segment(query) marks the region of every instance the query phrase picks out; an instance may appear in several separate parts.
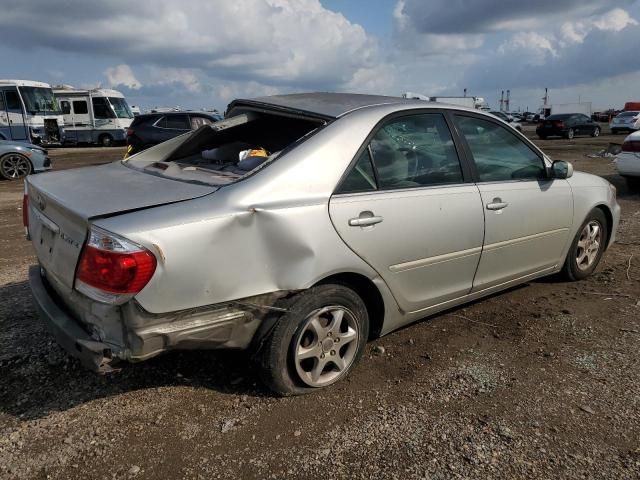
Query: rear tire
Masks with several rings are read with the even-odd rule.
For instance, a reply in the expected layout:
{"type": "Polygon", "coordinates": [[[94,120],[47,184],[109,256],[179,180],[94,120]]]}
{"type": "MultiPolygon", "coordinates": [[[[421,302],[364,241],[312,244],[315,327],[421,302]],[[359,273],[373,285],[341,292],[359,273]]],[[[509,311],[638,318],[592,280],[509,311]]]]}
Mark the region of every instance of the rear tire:
{"type": "Polygon", "coordinates": [[[545,140],[547,139],[547,136],[545,135],[538,135],[540,139],[545,140]]]}
{"type": "Polygon", "coordinates": [[[256,355],[261,379],[265,385],[278,394],[284,396],[306,394],[331,385],[345,377],[358,362],[363,353],[369,332],[369,321],[366,307],[360,297],[353,290],[343,285],[335,284],[317,285],[286,301],[287,312],[277,319],[274,326],[263,342],[256,355]]]}
{"type": "Polygon", "coordinates": [[[607,221],[603,211],[597,208],[591,211],[580,227],[572,243],[564,263],[562,273],[568,280],[573,281],[581,280],[591,275],[599,263],[608,241],[607,221]]]}
{"type": "Polygon", "coordinates": [[[101,146],[104,147],[109,147],[113,146],[114,140],[112,136],[108,134],[104,134],[100,136],[98,141],[101,146]]]}

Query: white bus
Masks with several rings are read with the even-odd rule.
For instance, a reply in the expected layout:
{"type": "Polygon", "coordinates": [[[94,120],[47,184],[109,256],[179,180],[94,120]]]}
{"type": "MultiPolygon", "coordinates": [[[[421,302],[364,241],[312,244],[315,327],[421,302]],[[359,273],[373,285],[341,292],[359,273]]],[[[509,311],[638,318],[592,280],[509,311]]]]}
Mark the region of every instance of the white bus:
{"type": "Polygon", "coordinates": [[[36,144],[61,144],[64,140],[64,123],[62,114],[49,84],[40,82],[25,80],[0,80],[0,139],[30,142],[36,144]]]}
{"type": "Polygon", "coordinates": [[[122,93],[115,90],[98,88],[90,90],[76,89],[70,86],[54,86],[55,97],[59,101],[64,117],[66,136],[65,142],[75,144],[84,143],[99,144],[106,147],[111,146],[118,142],[123,143],[126,139],[126,132],[131,123],[134,116],[122,93]]]}

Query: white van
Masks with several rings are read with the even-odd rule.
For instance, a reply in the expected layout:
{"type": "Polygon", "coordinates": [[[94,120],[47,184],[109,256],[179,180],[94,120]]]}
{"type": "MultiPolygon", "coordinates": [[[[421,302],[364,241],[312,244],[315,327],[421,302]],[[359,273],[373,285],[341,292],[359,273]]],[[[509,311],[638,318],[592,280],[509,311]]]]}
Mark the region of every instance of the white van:
{"type": "Polygon", "coordinates": [[[63,117],[50,85],[46,83],[27,80],[0,80],[0,140],[14,140],[46,145],[63,143],[65,134],[63,117]]]}
{"type": "Polygon", "coordinates": [[[126,139],[126,132],[134,116],[126,101],[123,94],[115,90],[101,88],[89,90],[76,89],[69,86],[55,86],[53,91],[60,104],[64,118],[66,134],[66,142],[76,144],[82,143],[99,144],[106,147],[111,146],[117,142],[124,143],[126,139]]]}

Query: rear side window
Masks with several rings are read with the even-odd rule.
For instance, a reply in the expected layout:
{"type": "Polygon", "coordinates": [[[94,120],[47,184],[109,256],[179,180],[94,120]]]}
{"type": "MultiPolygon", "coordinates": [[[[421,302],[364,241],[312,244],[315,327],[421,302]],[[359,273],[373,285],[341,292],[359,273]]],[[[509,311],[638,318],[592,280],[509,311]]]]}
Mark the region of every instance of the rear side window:
{"type": "Polygon", "coordinates": [[[505,127],[479,118],[456,115],[457,124],[471,150],[480,181],[487,182],[537,179],[546,178],[546,173],[542,158],[525,143],[505,127]]]}
{"type": "Polygon", "coordinates": [[[370,155],[369,150],[367,147],[362,153],[353,167],[343,181],[336,193],[352,193],[374,191],[377,189],[377,184],[373,167],[370,155]]]}
{"type": "Polygon", "coordinates": [[[64,100],[60,102],[61,108],[64,115],[70,114],[71,110],[71,107],[69,102],[64,100]]]}
{"type": "Polygon", "coordinates": [[[163,128],[185,130],[190,130],[190,126],[188,117],[185,113],[185,115],[168,115],[157,125],[163,128]]]}
{"type": "Polygon", "coordinates": [[[209,125],[214,122],[209,119],[205,117],[195,116],[191,116],[191,130],[195,130],[199,128],[204,125],[209,125]]]}
{"type": "Polygon", "coordinates": [[[88,106],[86,101],[73,101],[73,109],[75,114],[87,114],[88,112],[88,106]]]}
{"type": "MultiPolygon", "coordinates": [[[[463,179],[461,166],[450,131],[441,113],[402,116],[388,121],[377,130],[367,147],[366,154],[372,162],[375,174],[369,176],[376,180],[376,188],[383,190],[462,183],[463,179]]],[[[354,193],[357,185],[361,188],[357,191],[367,191],[371,190],[366,174],[366,161],[360,157],[339,188],[339,193],[354,193]]]]}
{"type": "Polygon", "coordinates": [[[5,110],[5,106],[3,93],[4,92],[0,91],[0,111],[5,110]]]}

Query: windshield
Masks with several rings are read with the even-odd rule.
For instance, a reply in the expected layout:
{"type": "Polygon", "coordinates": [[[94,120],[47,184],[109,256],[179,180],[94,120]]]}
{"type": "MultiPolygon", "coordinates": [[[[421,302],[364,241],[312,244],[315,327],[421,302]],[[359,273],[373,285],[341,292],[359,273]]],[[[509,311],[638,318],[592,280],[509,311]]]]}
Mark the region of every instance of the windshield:
{"type": "Polygon", "coordinates": [[[118,118],[133,118],[134,116],[125,99],[118,97],[108,97],[109,102],[110,102],[115,113],[118,118]]]}
{"type": "Polygon", "coordinates": [[[640,112],[634,111],[626,111],[628,112],[623,112],[618,115],[618,117],[632,117],[638,115],[640,112]]]}
{"type": "Polygon", "coordinates": [[[25,105],[26,111],[31,114],[61,114],[61,112],[57,101],[54,97],[52,90],[50,88],[34,87],[27,87],[21,86],[19,89],[25,105]]]}

